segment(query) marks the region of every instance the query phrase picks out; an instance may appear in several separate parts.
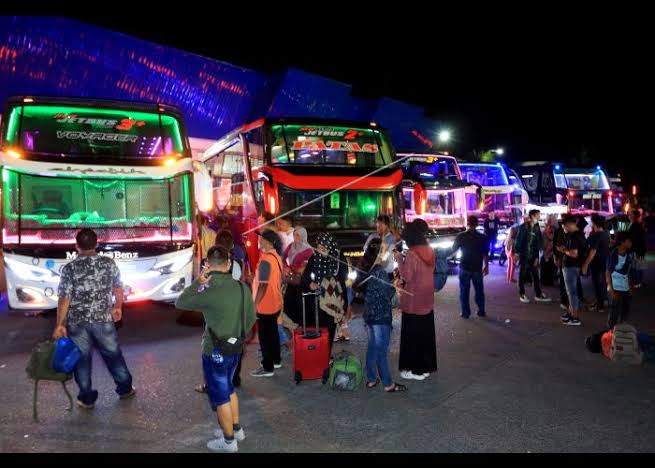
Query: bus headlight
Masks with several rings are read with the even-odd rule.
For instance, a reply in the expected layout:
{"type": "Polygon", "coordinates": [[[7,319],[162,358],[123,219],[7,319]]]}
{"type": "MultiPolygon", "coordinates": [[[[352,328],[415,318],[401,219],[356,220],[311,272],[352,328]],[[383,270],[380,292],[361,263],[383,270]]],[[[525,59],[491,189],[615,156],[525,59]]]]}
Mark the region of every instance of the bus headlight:
{"type": "Polygon", "coordinates": [[[50,270],[36,266],[26,264],[9,258],[5,258],[5,265],[21,279],[25,280],[41,282],[52,281],[56,278],[56,274],[50,270]]]}
{"type": "Polygon", "coordinates": [[[184,267],[191,261],[192,257],[192,251],[184,254],[177,256],[171,259],[163,260],[157,263],[152,269],[158,272],[163,275],[170,274],[176,272],[180,270],[184,267]]]}
{"type": "Polygon", "coordinates": [[[455,242],[451,240],[449,241],[431,242],[430,244],[432,248],[439,249],[449,249],[453,247],[454,243],[455,242]]]}

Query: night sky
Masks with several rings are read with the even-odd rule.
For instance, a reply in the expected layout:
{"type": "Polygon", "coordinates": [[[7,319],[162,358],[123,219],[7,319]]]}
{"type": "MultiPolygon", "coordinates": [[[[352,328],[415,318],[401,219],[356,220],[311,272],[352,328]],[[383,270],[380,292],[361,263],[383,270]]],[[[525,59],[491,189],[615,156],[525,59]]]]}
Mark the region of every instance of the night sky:
{"type": "Polygon", "coordinates": [[[313,16],[291,16],[281,25],[279,15],[252,19],[226,12],[225,21],[180,20],[173,30],[159,22],[136,17],[69,16],[75,19],[250,68],[273,71],[292,66],[353,85],[353,93],[365,97],[388,96],[423,106],[427,114],[450,127],[456,139],[453,153],[466,158],[475,149],[505,148],[508,160],[570,160],[584,156],[593,164],[603,164],[646,189],[655,165],[652,161],[652,144],[649,139],[654,82],[646,29],[637,24],[624,24],[618,14],[603,21],[591,16],[561,17],[559,22],[488,18],[430,21],[408,24],[406,15],[393,29],[385,29],[380,22],[340,24],[337,28],[327,28],[325,19],[316,23],[313,16]]]}

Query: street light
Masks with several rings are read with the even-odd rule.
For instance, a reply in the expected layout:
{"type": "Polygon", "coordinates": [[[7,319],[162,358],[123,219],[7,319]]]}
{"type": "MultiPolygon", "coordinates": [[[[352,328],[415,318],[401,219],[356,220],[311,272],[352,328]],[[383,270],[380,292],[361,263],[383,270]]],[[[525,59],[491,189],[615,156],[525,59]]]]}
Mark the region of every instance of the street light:
{"type": "Polygon", "coordinates": [[[501,157],[504,153],[504,149],[501,147],[498,148],[494,150],[496,154],[501,155],[501,157]]]}
{"type": "Polygon", "coordinates": [[[438,137],[439,141],[443,143],[444,143],[448,142],[451,138],[451,132],[448,130],[443,130],[439,132],[438,137]]]}

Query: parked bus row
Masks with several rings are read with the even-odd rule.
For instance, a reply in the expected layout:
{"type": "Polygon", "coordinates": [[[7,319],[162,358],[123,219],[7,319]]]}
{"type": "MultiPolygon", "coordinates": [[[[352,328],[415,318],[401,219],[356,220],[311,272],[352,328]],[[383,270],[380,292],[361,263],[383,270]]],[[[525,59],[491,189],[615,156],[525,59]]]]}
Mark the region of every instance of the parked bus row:
{"type": "Polygon", "coordinates": [[[375,217],[387,214],[398,228],[418,217],[427,221],[431,246],[449,255],[456,234],[465,230],[467,216],[472,213],[483,219],[494,210],[502,229],[520,221],[530,203],[572,212],[612,214],[614,207],[613,196],[603,169],[570,169],[558,164],[522,164],[513,170],[501,163],[459,163],[452,155],[396,151],[385,130],[374,123],[292,118],[262,119],[233,130],[199,155],[192,156],[182,116],[176,109],[164,105],[81,99],[19,97],[9,99],[2,118],[0,162],[2,211],[0,216],[3,263],[9,306],[15,309],[47,309],[56,307],[59,272],[75,255],[75,232],[85,226],[97,231],[103,254],[116,259],[126,284],[126,303],[147,300],[173,302],[193,278],[197,263],[197,214],[211,212],[225,219],[247,254],[250,266],[256,264],[258,252],[257,232],[264,217],[289,216],[295,224],[305,226],[311,239],[320,232],[329,231],[337,238],[344,257],[361,257],[366,239],[375,228],[375,217]]]}

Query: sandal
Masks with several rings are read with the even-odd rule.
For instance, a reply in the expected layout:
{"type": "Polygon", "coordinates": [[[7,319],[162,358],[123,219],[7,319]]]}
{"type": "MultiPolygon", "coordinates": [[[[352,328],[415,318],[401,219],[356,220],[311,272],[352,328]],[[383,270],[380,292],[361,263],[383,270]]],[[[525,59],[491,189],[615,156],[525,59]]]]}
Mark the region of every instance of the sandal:
{"type": "Polygon", "coordinates": [[[199,385],[195,387],[195,391],[199,393],[207,393],[208,389],[206,384],[199,384],[199,385]]]}
{"type": "Polygon", "coordinates": [[[385,389],[384,391],[388,393],[400,392],[404,392],[408,390],[406,386],[401,384],[395,383],[392,389],[389,390],[385,389]]]}
{"type": "Polygon", "coordinates": [[[375,382],[368,382],[366,383],[366,387],[369,389],[375,388],[380,382],[379,378],[378,380],[377,378],[375,382]]]}

